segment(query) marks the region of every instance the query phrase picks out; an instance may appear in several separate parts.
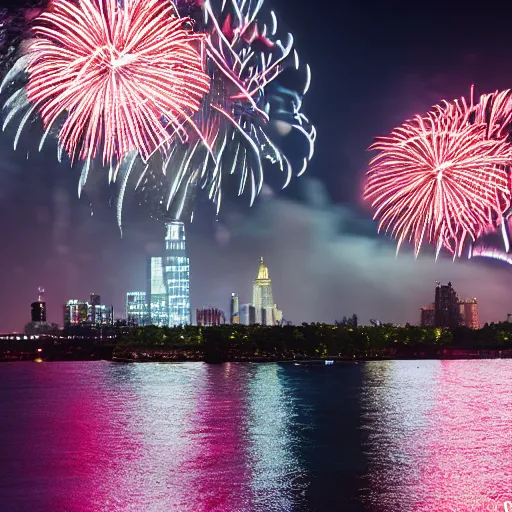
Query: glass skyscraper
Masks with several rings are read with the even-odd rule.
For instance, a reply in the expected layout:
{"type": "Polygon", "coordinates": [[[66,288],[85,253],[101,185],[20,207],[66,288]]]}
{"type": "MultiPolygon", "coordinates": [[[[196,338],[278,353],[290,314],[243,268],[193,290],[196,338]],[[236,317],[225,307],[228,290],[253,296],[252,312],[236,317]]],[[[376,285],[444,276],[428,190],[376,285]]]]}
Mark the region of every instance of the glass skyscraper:
{"type": "Polygon", "coordinates": [[[129,325],[133,325],[144,326],[148,324],[148,313],[146,296],[146,292],[136,291],[138,292],[128,292],[126,298],[126,318],[129,325]]]}
{"type": "Polygon", "coordinates": [[[148,278],[147,283],[147,292],[146,296],[147,304],[147,309],[149,313],[151,324],[158,326],[165,326],[169,325],[169,314],[166,288],[164,278],[163,265],[163,261],[162,257],[149,257],[147,261],[148,268],[147,274],[148,278]]]}
{"type": "Polygon", "coordinates": [[[165,252],[164,261],[164,278],[167,296],[168,312],[168,325],[173,326],[191,324],[190,290],[189,285],[190,268],[186,248],[186,240],[185,227],[183,223],[178,221],[166,222],[165,252]]]}

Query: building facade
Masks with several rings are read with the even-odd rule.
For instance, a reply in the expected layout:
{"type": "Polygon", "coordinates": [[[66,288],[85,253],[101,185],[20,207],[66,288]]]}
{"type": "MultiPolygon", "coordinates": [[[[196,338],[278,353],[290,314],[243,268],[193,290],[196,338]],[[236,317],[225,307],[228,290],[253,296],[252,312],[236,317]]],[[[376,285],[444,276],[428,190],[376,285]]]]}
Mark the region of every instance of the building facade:
{"type": "Polygon", "coordinates": [[[64,326],[70,326],[87,325],[89,322],[89,303],[81,301],[74,299],[70,299],[64,307],[64,326]]]}
{"type": "Polygon", "coordinates": [[[459,300],[451,282],[446,285],[437,284],[435,294],[435,300],[434,323],[435,327],[446,328],[454,328],[460,325],[460,311],[459,300]]]}
{"type": "Polygon", "coordinates": [[[46,302],[40,299],[39,300],[31,304],[31,322],[37,322],[42,323],[46,322],[46,302]]]}
{"type": "Polygon", "coordinates": [[[64,324],[66,327],[73,326],[103,326],[112,325],[114,321],[114,314],[113,307],[100,304],[92,304],[74,299],[68,301],[64,307],[64,324]]]}
{"type": "Polygon", "coordinates": [[[230,323],[233,324],[239,324],[240,322],[239,302],[239,298],[237,294],[233,293],[232,292],[230,303],[230,323]]]}
{"type": "Polygon", "coordinates": [[[252,304],[242,304],[239,309],[240,311],[240,324],[245,325],[252,325],[256,323],[256,307],[252,304]]]}
{"type": "Polygon", "coordinates": [[[183,222],[174,221],[166,223],[165,251],[164,260],[164,279],[166,291],[168,308],[168,325],[172,326],[191,324],[190,288],[190,266],[186,248],[186,239],[185,226],[183,222]]]}
{"type": "Polygon", "coordinates": [[[476,298],[471,299],[467,299],[459,301],[460,321],[460,325],[468,327],[472,329],[479,329],[480,327],[478,311],[478,303],[476,298]]]}
{"type": "Polygon", "coordinates": [[[126,318],[128,325],[146,326],[149,322],[149,317],[147,305],[146,292],[137,291],[127,293],[126,298],[126,318]]]}
{"type": "Polygon", "coordinates": [[[274,302],[271,281],[268,270],[261,256],[257,279],[253,281],[253,304],[255,308],[256,322],[262,325],[275,325],[281,323],[283,318],[283,313],[279,310],[274,302]]]}
{"type": "Polygon", "coordinates": [[[420,308],[421,314],[420,325],[426,327],[431,327],[435,326],[435,304],[431,303],[429,306],[420,308]]]}
{"type": "Polygon", "coordinates": [[[198,326],[212,326],[224,324],[226,320],[225,315],[223,311],[217,308],[213,307],[205,307],[196,310],[196,321],[198,326]]]}
{"type": "Polygon", "coordinates": [[[272,314],[269,314],[269,310],[274,309],[274,304],[271,281],[268,269],[264,263],[263,257],[261,257],[257,277],[253,282],[253,304],[256,310],[256,323],[264,325],[270,325],[273,323],[272,314]]]}
{"type": "Polygon", "coordinates": [[[164,279],[163,257],[149,257],[147,261],[147,289],[146,296],[147,310],[149,314],[150,321],[152,325],[161,326],[169,326],[169,313],[167,292],[164,279]]]}

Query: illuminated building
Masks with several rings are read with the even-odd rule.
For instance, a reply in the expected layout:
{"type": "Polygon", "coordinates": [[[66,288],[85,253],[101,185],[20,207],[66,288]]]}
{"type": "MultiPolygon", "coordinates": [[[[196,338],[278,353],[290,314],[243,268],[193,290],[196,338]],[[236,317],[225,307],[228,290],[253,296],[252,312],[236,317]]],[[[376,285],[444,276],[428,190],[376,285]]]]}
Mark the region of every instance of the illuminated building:
{"type": "Polygon", "coordinates": [[[183,222],[173,221],[166,223],[165,252],[165,264],[164,279],[167,296],[168,314],[168,325],[173,326],[191,324],[190,291],[189,283],[190,277],[190,271],[189,260],[186,249],[186,240],[185,227],[183,222]]]}
{"type": "Polygon", "coordinates": [[[434,323],[435,327],[446,328],[454,328],[460,325],[460,314],[459,301],[456,293],[450,281],[447,286],[437,283],[435,294],[435,300],[434,323]]]}
{"type": "Polygon", "coordinates": [[[92,325],[96,326],[107,325],[113,325],[114,317],[113,307],[99,304],[92,305],[87,302],[83,302],[75,299],[73,300],[69,300],[64,307],[64,325],[68,327],[71,326],[79,326],[92,325]]]}
{"type": "Polygon", "coordinates": [[[253,302],[256,313],[256,323],[263,325],[275,325],[281,322],[283,317],[282,311],[278,310],[276,305],[273,300],[273,296],[271,282],[269,275],[268,269],[264,263],[263,258],[261,256],[257,279],[253,283],[253,302]]]}
{"type": "Polygon", "coordinates": [[[46,322],[46,303],[43,298],[44,290],[43,288],[38,288],[38,301],[31,303],[31,322],[39,322],[41,323],[46,322]]]}
{"type": "Polygon", "coordinates": [[[478,310],[478,306],[477,299],[473,298],[459,301],[459,308],[461,321],[460,325],[468,327],[472,329],[480,329],[478,310]]]}
{"type": "Polygon", "coordinates": [[[89,323],[96,326],[105,325],[109,325],[113,324],[114,319],[113,306],[101,305],[102,304],[89,305],[89,323]]]}
{"type": "Polygon", "coordinates": [[[89,303],[73,299],[68,301],[64,308],[64,326],[70,326],[85,325],[89,323],[89,303]]]}
{"type": "Polygon", "coordinates": [[[134,325],[143,326],[148,324],[148,311],[146,297],[146,292],[129,292],[126,296],[126,317],[128,325],[134,325]]]}
{"type": "Polygon", "coordinates": [[[274,305],[271,282],[269,275],[268,269],[264,263],[262,256],[261,258],[257,277],[253,284],[253,303],[256,310],[256,323],[264,325],[268,325],[273,323],[272,314],[268,314],[268,310],[273,309],[274,305]]]}
{"type": "Polygon", "coordinates": [[[429,327],[433,327],[435,324],[435,304],[431,303],[429,306],[421,308],[421,316],[420,325],[422,326],[429,327]]]}
{"type": "Polygon", "coordinates": [[[223,311],[217,308],[213,307],[205,307],[196,310],[196,321],[198,326],[209,326],[220,325],[221,323],[225,323],[225,315],[223,311]]]}
{"type": "Polygon", "coordinates": [[[147,261],[147,291],[146,298],[150,321],[152,325],[161,326],[169,326],[169,312],[166,287],[164,282],[163,261],[162,257],[149,257],[147,261]]]}
{"type": "Polygon", "coordinates": [[[239,309],[240,309],[240,324],[247,325],[252,325],[256,323],[256,309],[254,305],[250,304],[242,304],[239,309]]]}
{"type": "Polygon", "coordinates": [[[89,302],[90,308],[90,322],[94,324],[97,323],[102,323],[102,312],[100,307],[101,301],[100,295],[94,294],[96,293],[91,293],[89,302]]]}
{"type": "Polygon", "coordinates": [[[230,306],[230,323],[233,324],[239,324],[240,322],[239,302],[239,298],[237,294],[233,293],[232,293],[231,297],[230,306]]]}

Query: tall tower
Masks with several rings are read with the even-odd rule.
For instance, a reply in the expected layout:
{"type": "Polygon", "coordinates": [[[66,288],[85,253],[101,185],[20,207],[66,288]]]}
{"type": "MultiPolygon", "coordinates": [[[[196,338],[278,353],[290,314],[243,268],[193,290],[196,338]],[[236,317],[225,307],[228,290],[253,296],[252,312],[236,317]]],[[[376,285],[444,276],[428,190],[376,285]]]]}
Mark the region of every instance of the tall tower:
{"type": "Polygon", "coordinates": [[[174,326],[183,325],[191,323],[190,289],[189,283],[190,279],[190,271],[189,260],[186,249],[186,241],[185,226],[183,222],[176,221],[166,223],[165,253],[164,260],[164,277],[167,295],[168,311],[168,326],[174,326]]]}
{"type": "Polygon", "coordinates": [[[44,295],[44,290],[41,286],[38,289],[38,301],[31,303],[31,322],[35,322],[42,323],[46,322],[46,303],[43,297],[44,295]]]}
{"type": "Polygon", "coordinates": [[[239,302],[239,298],[237,294],[233,293],[232,293],[231,297],[230,306],[230,323],[233,324],[238,324],[240,323],[239,302]]]}
{"type": "Polygon", "coordinates": [[[271,280],[269,276],[268,268],[264,264],[263,258],[261,256],[257,279],[253,283],[253,303],[256,309],[256,323],[267,325],[273,325],[274,322],[273,317],[274,304],[272,291],[271,280]]]}

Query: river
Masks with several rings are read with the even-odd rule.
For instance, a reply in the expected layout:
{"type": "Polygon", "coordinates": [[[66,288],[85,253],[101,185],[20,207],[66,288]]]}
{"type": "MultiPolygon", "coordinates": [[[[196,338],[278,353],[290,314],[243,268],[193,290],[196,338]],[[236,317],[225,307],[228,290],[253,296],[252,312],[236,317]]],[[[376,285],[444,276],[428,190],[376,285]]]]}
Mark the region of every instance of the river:
{"type": "Polygon", "coordinates": [[[0,365],[0,512],[203,512],[360,511],[399,512],[485,511],[512,512],[512,360],[451,361],[393,361],[338,364],[318,367],[287,364],[125,364],[106,362],[48,363],[8,363],[0,365]]]}

